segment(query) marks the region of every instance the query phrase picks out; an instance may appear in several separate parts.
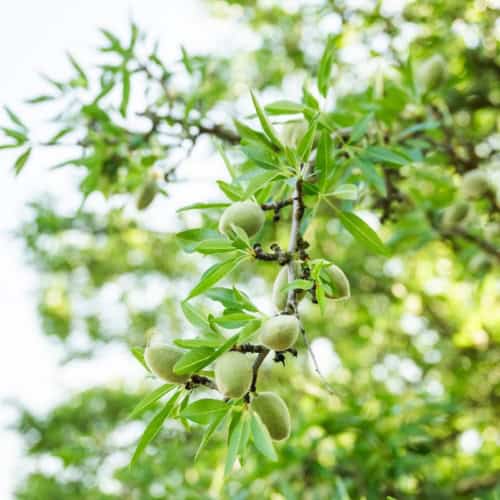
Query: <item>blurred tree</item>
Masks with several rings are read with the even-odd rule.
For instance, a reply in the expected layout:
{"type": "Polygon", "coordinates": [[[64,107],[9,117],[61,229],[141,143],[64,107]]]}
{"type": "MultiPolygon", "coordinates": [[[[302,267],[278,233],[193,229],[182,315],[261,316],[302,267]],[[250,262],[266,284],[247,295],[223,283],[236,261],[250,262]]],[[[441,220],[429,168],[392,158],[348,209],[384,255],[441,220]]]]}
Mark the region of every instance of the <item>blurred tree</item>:
{"type": "MultiPolygon", "coordinates": [[[[301,340],[297,360],[286,354],[286,364],[264,363],[258,389],[278,389],[292,413],[292,436],[278,447],[276,462],[248,452],[237,469],[224,479],[225,435],[217,431],[196,462],[192,462],[204,428],[183,418],[169,420],[131,469],[128,463],[144,426],[161,407],[158,401],[126,420],[135,404],[157,384],[147,379],[135,392],[129,387],[98,387],[76,394],[42,418],[22,408],[17,428],[26,437],[27,453],[36,465],[16,492],[19,499],[270,498],[274,499],[499,498],[500,490],[499,418],[500,414],[500,279],[500,114],[498,5],[494,1],[288,2],[227,0],[206,2],[214,12],[252,31],[258,41],[254,50],[227,55],[197,55],[180,48],[178,61],[163,61],[160,51],[132,24],[130,40],[121,40],[106,30],[98,66],[89,72],[71,58],[74,75],[67,81],[50,81],[54,92],[31,99],[32,105],[59,104],[53,137],[35,139],[20,118],[8,109],[11,124],[2,129],[10,141],[1,148],[20,148],[14,171],[24,170],[33,149],[69,146],[75,153],[57,167],[77,167],[82,207],[73,215],[62,214],[56,203],[33,202],[33,217],[20,229],[32,262],[44,277],[39,306],[45,334],[57,337],[67,350],[67,361],[82,356],[92,358],[104,343],[126,343],[140,359],[147,329],[155,327],[173,339],[192,338],[195,328],[251,329],[257,320],[219,285],[206,296],[179,306],[205,266],[192,252],[212,255],[211,264],[223,261],[229,244],[246,248],[244,238],[222,239],[215,229],[227,200],[207,189],[201,212],[181,211],[178,236],[153,231],[146,215],[139,217],[132,207],[134,194],[138,209],[174,204],[183,179],[194,183],[197,175],[183,171],[185,159],[197,151],[211,158],[210,137],[231,174],[218,185],[231,202],[253,195],[280,220],[268,218],[248,261],[239,266],[224,282],[235,283],[253,299],[270,296],[270,284],[277,273],[276,254],[267,250],[269,241],[285,247],[294,208],[276,201],[288,200],[297,178],[272,169],[307,157],[307,147],[315,149],[316,178],[306,178],[302,195],[307,207],[302,221],[313,262],[328,259],[339,265],[350,279],[351,300],[322,303],[318,275],[309,298],[301,302],[301,318],[323,374],[319,378],[301,340]],[[274,141],[258,108],[265,135],[241,116],[255,118],[247,96],[248,88],[256,89],[279,135],[274,141]],[[113,320],[109,320],[110,305],[102,298],[114,289],[113,320]],[[56,474],[43,472],[46,459],[58,465],[56,474]],[[386,244],[353,213],[353,209],[375,228],[386,244]],[[105,211],[93,209],[102,198],[110,201],[105,211]],[[291,118],[301,117],[297,125],[283,124],[291,118]],[[139,293],[150,300],[136,301],[139,293]]],[[[188,403],[187,397],[174,412],[179,417],[188,403]]],[[[202,175],[216,181],[208,166],[202,175]]],[[[198,386],[195,394],[211,394],[198,386]]]]}

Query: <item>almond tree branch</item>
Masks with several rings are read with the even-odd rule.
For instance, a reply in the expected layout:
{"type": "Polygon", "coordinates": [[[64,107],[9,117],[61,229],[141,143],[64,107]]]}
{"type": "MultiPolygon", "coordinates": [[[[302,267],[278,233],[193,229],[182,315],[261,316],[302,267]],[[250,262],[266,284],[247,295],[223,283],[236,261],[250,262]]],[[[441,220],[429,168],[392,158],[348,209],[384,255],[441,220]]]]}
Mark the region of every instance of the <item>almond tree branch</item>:
{"type": "MultiPolygon", "coordinates": [[[[302,250],[304,242],[300,233],[300,225],[304,214],[305,208],[303,197],[303,182],[310,174],[313,167],[312,163],[307,163],[302,166],[301,174],[297,180],[295,190],[293,195],[292,222],[288,251],[291,256],[302,250]]],[[[290,314],[294,314],[300,323],[301,334],[308,352],[311,357],[314,367],[315,372],[317,373],[326,389],[331,394],[335,394],[329,383],[321,372],[318,362],[309,342],[306,332],[302,325],[298,309],[297,290],[289,290],[285,311],[290,314]]],[[[294,281],[297,278],[294,258],[288,264],[288,282],[294,281]]]]}

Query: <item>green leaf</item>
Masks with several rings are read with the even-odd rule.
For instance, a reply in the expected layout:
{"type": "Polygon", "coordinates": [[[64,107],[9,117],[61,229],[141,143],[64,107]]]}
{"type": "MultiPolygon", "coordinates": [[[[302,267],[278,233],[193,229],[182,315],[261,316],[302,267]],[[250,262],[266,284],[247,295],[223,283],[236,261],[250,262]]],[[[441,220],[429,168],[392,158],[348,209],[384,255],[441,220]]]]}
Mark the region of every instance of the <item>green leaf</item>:
{"type": "Polygon", "coordinates": [[[260,328],[262,321],[257,319],[253,319],[246,324],[240,331],[238,336],[237,343],[241,344],[245,343],[253,337],[256,331],[260,328]]]}
{"type": "Polygon", "coordinates": [[[245,198],[248,198],[258,191],[262,188],[267,186],[280,175],[279,172],[271,171],[267,171],[253,176],[250,180],[247,186],[245,193],[245,198]]]}
{"type": "Polygon", "coordinates": [[[326,44],[324,51],[320,60],[319,65],[317,79],[317,83],[318,89],[322,96],[326,97],[329,88],[331,71],[333,63],[333,58],[334,38],[330,36],[326,44]]]}
{"type": "Polygon", "coordinates": [[[147,426],[139,441],[130,463],[130,466],[134,465],[146,447],[157,435],[159,433],[164,422],[168,417],[172,411],[181,391],[179,391],[171,397],[169,401],[165,405],[155,416],[147,426]]]}
{"type": "Polygon", "coordinates": [[[4,133],[5,135],[12,138],[20,145],[24,143],[28,140],[28,138],[24,132],[17,131],[17,130],[6,127],[2,127],[0,128],[4,133]]]}
{"type": "Polygon", "coordinates": [[[181,304],[181,307],[185,317],[191,324],[197,328],[200,328],[204,330],[210,330],[209,325],[204,315],[199,308],[196,308],[184,300],[181,304]]]}
{"type": "Polygon", "coordinates": [[[304,105],[302,104],[287,100],[281,100],[265,105],[265,110],[268,114],[273,115],[283,115],[303,113],[304,109],[304,105]]]}
{"type": "Polygon", "coordinates": [[[278,159],[274,153],[268,149],[254,142],[250,142],[240,147],[242,151],[248,159],[252,161],[258,166],[264,169],[269,169],[274,170],[279,168],[280,163],[278,159]]]}
{"type": "Polygon", "coordinates": [[[369,113],[358,122],[354,126],[349,138],[349,143],[355,143],[359,141],[365,134],[374,116],[373,113],[369,113]]]}
{"type": "Polygon", "coordinates": [[[216,287],[209,290],[206,294],[207,297],[222,304],[225,308],[235,310],[246,310],[256,312],[258,310],[250,300],[246,294],[234,287],[231,288],[216,287]]]}
{"type": "Polygon", "coordinates": [[[279,149],[283,149],[282,144],[273,126],[266,116],[257,99],[252,90],[251,95],[254,106],[259,120],[261,125],[264,132],[273,144],[277,146],[279,149]]]}
{"type": "Polygon", "coordinates": [[[319,111],[320,109],[319,103],[312,93],[308,90],[308,88],[304,85],[302,90],[303,94],[303,100],[304,102],[307,106],[315,111],[319,111]]]}
{"type": "Polygon", "coordinates": [[[251,433],[250,421],[250,417],[249,412],[244,412],[241,419],[242,421],[242,429],[241,433],[239,446],[238,451],[238,455],[243,459],[246,451],[251,433]]]}
{"type": "Polygon", "coordinates": [[[241,419],[241,414],[233,414],[233,419],[231,423],[232,425],[234,420],[238,422],[231,426],[230,427],[228,438],[228,449],[227,453],[225,466],[224,471],[224,475],[227,476],[231,471],[240,449],[240,445],[244,423],[242,417],[241,419]]]}
{"type": "Polygon", "coordinates": [[[26,103],[31,104],[37,104],[47,102],[55,99],[55,97],[50,95],[40,95],[30,99],[26,99],[26,103]]]}
{"type": "Polygon", "coordinates": [[[181,412],[181,416],[195,422],[203,425],[208,424],[211,419],[227,412],[230,405],[222,400],[208,399],[200,399],[190,404],[181,412]]]}
{"type": "Polygon", "coordinates": [[[313,286],[314,283],[312,281],[303,279],[297,279],[290,282],[283,287],[280,291],[283,292],[297,289],[304,290],[310,290],[313,286]]]}
{"type": "Polygon", "coordinates": [[[147,371],[150,371],[145,361],[144,356],[144,349],[140,347],[131,347],[131,352],[133,355],[139,362],[147,371]]]}
{"type": "Polygon", "coordinates": [[[383,176],[379,174],[374,164],[367,160],[360,159],[359,166],[363,173],[364,178],[366,179],[368,183],[376,189],[378,193],[385,197],[387,194],[387,190],[385,182],[383,176]]]}
{"type": "Polygon", "coordinates": [[[222,253],[228,252],[235,251],[235,248],[232,242],[225,239],[209,239],[201,242],[194,247],[194,251],[206,255],[222,253]]]}
{"type": "Polygon", "coordinates": [[[68,53],[67,55],[70,62],[73,67],[76,71],[79,77],[81,84],[84,88],[88,88],[88,79],[83,69],[74,58],[71,54],[68,53]]]}
{"type": "Polygon", "coordinates": [[[181,45],[182,61],[185,68],[188,72],[189,74],[193,74],[193,68],[191,60],[184,46],[181,45]]]}
{"type": "Polygon", "coordinates": [[[271,461],[276,461],[277,457],[276,452],[273,445],[272,440],[267,429],[260,418],[256,413],[252,412],[251,415],[251,419],[250,423],[252,436],[253,441],[258,451],[271,461]]]}
{"type": "Polygon", "coordinates": [[[242,139],[248,142],[254,142],[262,145],[272,150],[273,149],[273,145],[266,136],[262,132],[255,130],[243,123],[235,119],[234,122],[236,128],[242,139]]]}
{"type": "Polygon", "coordinates": [[[428,130],[436,129],[441,127],[441,122],[434,120],[431,120],[420,123],[418,123],[407,128],[398,133],[395,137],[398,141],[412,135],[417,132],[428,130]]]}
{"type": "Polygon", "coordinates": [[[317,149],[316,161],[315,165],[316,169],[320,174],[321,179],[325,180],[327,176],[331,159],[330,158],[332,143],[331,136],[329,130],[323,129],[320,134],[317,149]]]}
{"type": "Polygon", "coordinates": [[[199,337],[188,339],[176,339],[173,341],[175,345],[185,349],[190,349],[204,347],[215,348],[219,346],[221,339],[214,335],[213,337],[205,336],[207,337],[199,337]]]}
{"type": "Polygon", "coordinates": [[[120,114],[125,118],[127,114],[127,110],[130,96],[130,74],[125,65],[122,69],[122,96],[120,106],[120,114]]]}
{"type": "Polygon", "coordinates": [[[62,138],[74,130],[73,127],[68,127],[61,130],[52,137],[48,142],[49,146],[55,144],[62,138]]]}
{"type": "Polygon", "coordinates": [[[225,208],[229,206],[230,205],[229,203],[221,202],[216,202],[212,203],[195,203],[181,208],[177,210],[177,213],[193,210],[217,209],[225,208]]]}
{"type": "Polygon", "coordinates": [[[226,260],[220,263],[215,264],[204,272],[198,284],[192,289],[187,298],[188,299],[192,298],[206,291],[227,275],[245,260],[249,257],[245,255],[237,255],[226,260]]]}
{"type": "Polygon", "coordinates": [[[176,374],[191,374],[210,364],[214,350],[213,348],[205,347],[201,347],[192,349],[183,354],[181,358],[176,362],[173,369],[176,374]]]}
{"type": "Polygon", "coordinates": [[[231,223],[231,231],[229,235],[232,239],[234,244],[237,248],[244,249],[251,249],[251,246],[249,238],[247,234],[244,230],[237,226],[231,223]]]}
{"type": "Polygon", "coordinates": [[[334,197],[338,199],[345,200],[357,200],[358,196],[358,189],[356,185],[352,184],[343,184],[338,187],[330,194],[334,197]]]}
{"type": "Polygon", "coordinates": [[[139,402],[128,416],[127,418],[131,419],[135,418],[151,407],[161,398],[177,386],[174,384],[164,384],[156,389],[151,393],[147,395],[139,402]]]}
{"type": "Polygon", "coordinates": [[[236,342],[238,337],[238,333],[228,339],[216,349],[212,349],[203,347],[194,349],[186,353],[178,360],[174,366],[174,372],[180,374],[187,374],[196,372],[207,366],[218,358],[222,354],[232,347],[236,342]]]}
{"type": "Polygon", "coordinates": [[[319,280],[317,281],[316,282],[316,290],[315,288],[316,299],[318,303],[320,309],[321,315],[324,315],[326,304],[326,297],[324,287],[321,281],[319,280]]]}
{"type": "Polygon", "coordinates": [[[226,411],[224,412],[218,413],[213,416],[210,424],[204,434],[194,458],[195,462],[197,461],[201,452],[206,446],[212,436],[217,429],[223,421],[231,409],[231,405],[226,404],[226,411]]]}
{"type": "Polygon", "coordinates": [[[222,158],[228,172],[233,180],[236,178],[236,173],[235,169],[231,163],[223,147],[219,141],[213,140],[215,141],[213,141],[217,150],[222,158]]]}
{"type": "Polygon", "coordinates": [[[27,132],[28,129],[26,125],[22,122],[18,115],[16,114],[6,106],[4,106],[4,108],[9,117],[13,123],[19,127],[24,131],[27,132]]]}
{"type": "Polygon", "coordinates": [[[33,148],[29,147],[17,158],[14,165],[15,175],[19,174],[26,164],[30,156],[32,149],[33,148]]]}
{"type": "Polygon", "coordinates": [[[301,139],[298,146],[297,151],[299,157],[302,163],[308,160],[314,142],[316,131],[317,125],[317,121],[311,122],[307,131],[305,135],[301,139]]]}
{"type": "Polygon", "coordinates": [[[244,195],[243,191],[241,187],[234,184],[229,184],[221,180],[215,181],[219,187],[227,197],[232,201],[240,201],[244,199],[244,195]]]}
{"type": "Polygon", "coordinates": [[[366,158],[375,162],[383,163],[387,163],[400,166],[403,166],[409,163],[408,159],[400,154],[395,152],[388,148],[379,146],[370,146],[365,149],[362,156],[366,158]]]}
{"type": "Polygon", "coordinates": [[[373,229],[364,221],[353,213],[342,211],[333,205],[331,205],[336,212],[343,226],[353,235],[356,240],[374,252],[385,256],[389,255],[389,250],[380,239],[373,229]]]}
{"type": "Polygon", "coordinates": [[[183,231],[176,234],[176,237],[179,243],[185,252],[189,253],[193,252],[197,245],[204,240],[222,238],[219,232],[212,229],[204,228],[197,228],[183,231]]]}
{"type": "Polygon", "coordinates": [[[238,328],[244,325],[250,321],[256,318],[252,315],[248,314],[244,312],[233,312],[229,313],[226,313],[219,317],[215,318],[215,323],[227,329],[231,329],[238,328]]]}

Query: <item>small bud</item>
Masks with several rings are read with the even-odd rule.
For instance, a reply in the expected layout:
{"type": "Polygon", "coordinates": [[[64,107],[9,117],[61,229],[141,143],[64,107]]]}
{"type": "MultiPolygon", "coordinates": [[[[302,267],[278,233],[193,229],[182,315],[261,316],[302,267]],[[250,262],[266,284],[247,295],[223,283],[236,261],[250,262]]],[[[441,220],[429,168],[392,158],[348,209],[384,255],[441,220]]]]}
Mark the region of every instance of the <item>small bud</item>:
{"type": "Polygon", "coordinates": [[[445,80],[446,74],[446,61],[443,56],[439,54],[435,54],[420,64],[416,72],[416,78],[418,83],[422,90],[427,91],[432,90],[439,86],[445,80]]]}
{"type": "Polygon", "coordinates": [[[300,332],[300,322],[295,316],[289,315],[280,315],[271,318],[265,322],[261,328],[261,341],[263,345],[275,351],[282,351],[290,348],[295,344],[300,332]]]}
{"type": "MultiPolygon", "coordinates": [[[[273,285],[272,294],[272,301],[277,311],[280,312],[284,310],[286,306],[288,297],[288,290],[283,290],[289,282],[288,277],[288,266],[283,266],[279,272],[277,276],[273,285]]],[[[301,267],[298,262],[294,262],[294,270],[296,276],[298,277],[301,271],[301,267]]],[[[299,301],[303,299],[306,293],[304,290],[302,290],[297,292],[296,296],[299,301]]]]}
{"type": "Polygon", "coordinates": [[[190,375],[186,374],[181,375],[177,374],[172,370],[177,361],[182,357],[183,353],[182,351],[169,345],[152,344],[147,346],[144,353],[144,358],[147,366],[156,376],[168,382],[175,383],[184,383],[189,379],[190,375]]]}
{"type": "Polygon", "coordinates": [[[321,270],[320,274],[325,290],[326,297],[337,300],[344,300],[350,298],[350,284],[347,277],[341,268],[333,264],[321,270]]]}
{"type": "Polygon", "coordinates": [[[215,378],[216,384],[220,392],[227,398],[239,398],[249,391],[253,376],[252,367],[252,360],[248,355],[235,351],[229,351],[220,356],[215,363],[215,378]]]}
{"type": "Polygon", "coordinates": [[[468,214],[469,210],[469,205],[465,202],[461,201],[454,204],[446,208],[443,215],[442,223],[445,228],[450,228],[457,225],[463,221],[464,221],[468,214]]]}
{"type": "Polygon", "coordinates": [[[263,226],[265,219],[265,214],[261,207],[257,204],[251,201],[245,201],[243,202],[236,202],[226,208],[221,217],[219,223],[219,231],[224,234],[228,235],[232,231],[231,226],[233,225],[238,227],[245,231],[249,237],[255,235],[263,226]]]}
{"type": "Polygon", "coordinates": [[[252,410],[257,413],[266,427],[270,435],[273,440],[280,441],[288,438],[290,434],[291,424],[289,411],[286,404],[280,396],[272,392],[262,392],[252,399],[251,406],[252,410]]]}
{"type": "Polygon", "coordinates": [[[475,200],[480,198],[488,193],[493,189],[486,174],[479,170],[474,170],[467,173],[463,176],[462,183],[462,193],[466,199],[475,200]]]}

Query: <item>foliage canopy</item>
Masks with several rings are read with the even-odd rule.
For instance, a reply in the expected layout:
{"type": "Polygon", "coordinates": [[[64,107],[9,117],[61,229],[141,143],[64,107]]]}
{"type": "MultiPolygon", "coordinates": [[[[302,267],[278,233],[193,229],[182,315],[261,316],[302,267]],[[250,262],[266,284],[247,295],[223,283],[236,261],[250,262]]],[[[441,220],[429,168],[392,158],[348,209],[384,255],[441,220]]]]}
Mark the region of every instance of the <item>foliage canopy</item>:
{"type": "Polygon", "coordinates": [[[19,150],[13,170],[28,176],[37,148],[72,150],[56,167],[77,170],[80,209],[68,216],[53,203],[33,201],[33,217],[20,228],[31,260],[44,277],[38,304],[44,332],[64,344],[69,359],[94,356],[105,344],[125,343],[142,363],[147,331],[155,328],[184,352],[172,370],[192,376],[185,385],[165,384],[146,376],[140,387],[96,387],[74,395],[43,418],[22,409],[17,428],[26,435],[27,451],[32,458],[54,457],[61,468],[57,476],[34,470],[17,489],[19,499],[212,498],[387,498],[497,498],[500,494],[499,416],[500,291],[500,120],[498,12],[493,1],[407,1],[400,10],[389,9],[389,2],[303,2],[289,11],[278,2],[230,0],[206,2],[215,15],[227,16],[257,37],[256,48],[234,54],[192,54],[180,47],[177,61],[164,61],[161,51],[134,23],[126,41],[105,30],[96,68],[86,69],[71,56],[72,76],[66,81],[49,80],[54,92],[32,98],[30,104],[56,110],[51,137],[35,138],[19,116],[9,109],[1,148],[19,150]],[[290,268],[279,313],[300,314],[304,331],[294,349],[276,353],[256,368],[249,394],[226,402],[213,396],[213,363],[230,350],[248,351],[262,362],[269,353],[257,342],[259,329],[271,313],[271,286],[282,264],[290,268]],[[203,188],[208,198],[193,197],[177,207],[178,231],[167,233],[151,230],[147,214],[173,205],[183,178],[195,186],[199,172],[182,172],[189,157],[200,153],[225,165],[222,179],[201,164],[197,166],[220,191],[203,188]],[[256,382],[259,391],[275,391],[285,400],[291,414],[291,435],[284,443],[272,443],[262,418],[246,406],[256,382]],[[219,219],[229,205],[250,200],[266,213],[265,222],[235,218],[219,233],[219,219]],[[112,288],[116,292],[115,323],[99,298],[112,288]],[[150,301],[136,304],[138,290],[150,301]],[[311,341],[316,363],[307,357],[311,341]],[[106,211],[94,208],[105,198],[106,211]]]}

